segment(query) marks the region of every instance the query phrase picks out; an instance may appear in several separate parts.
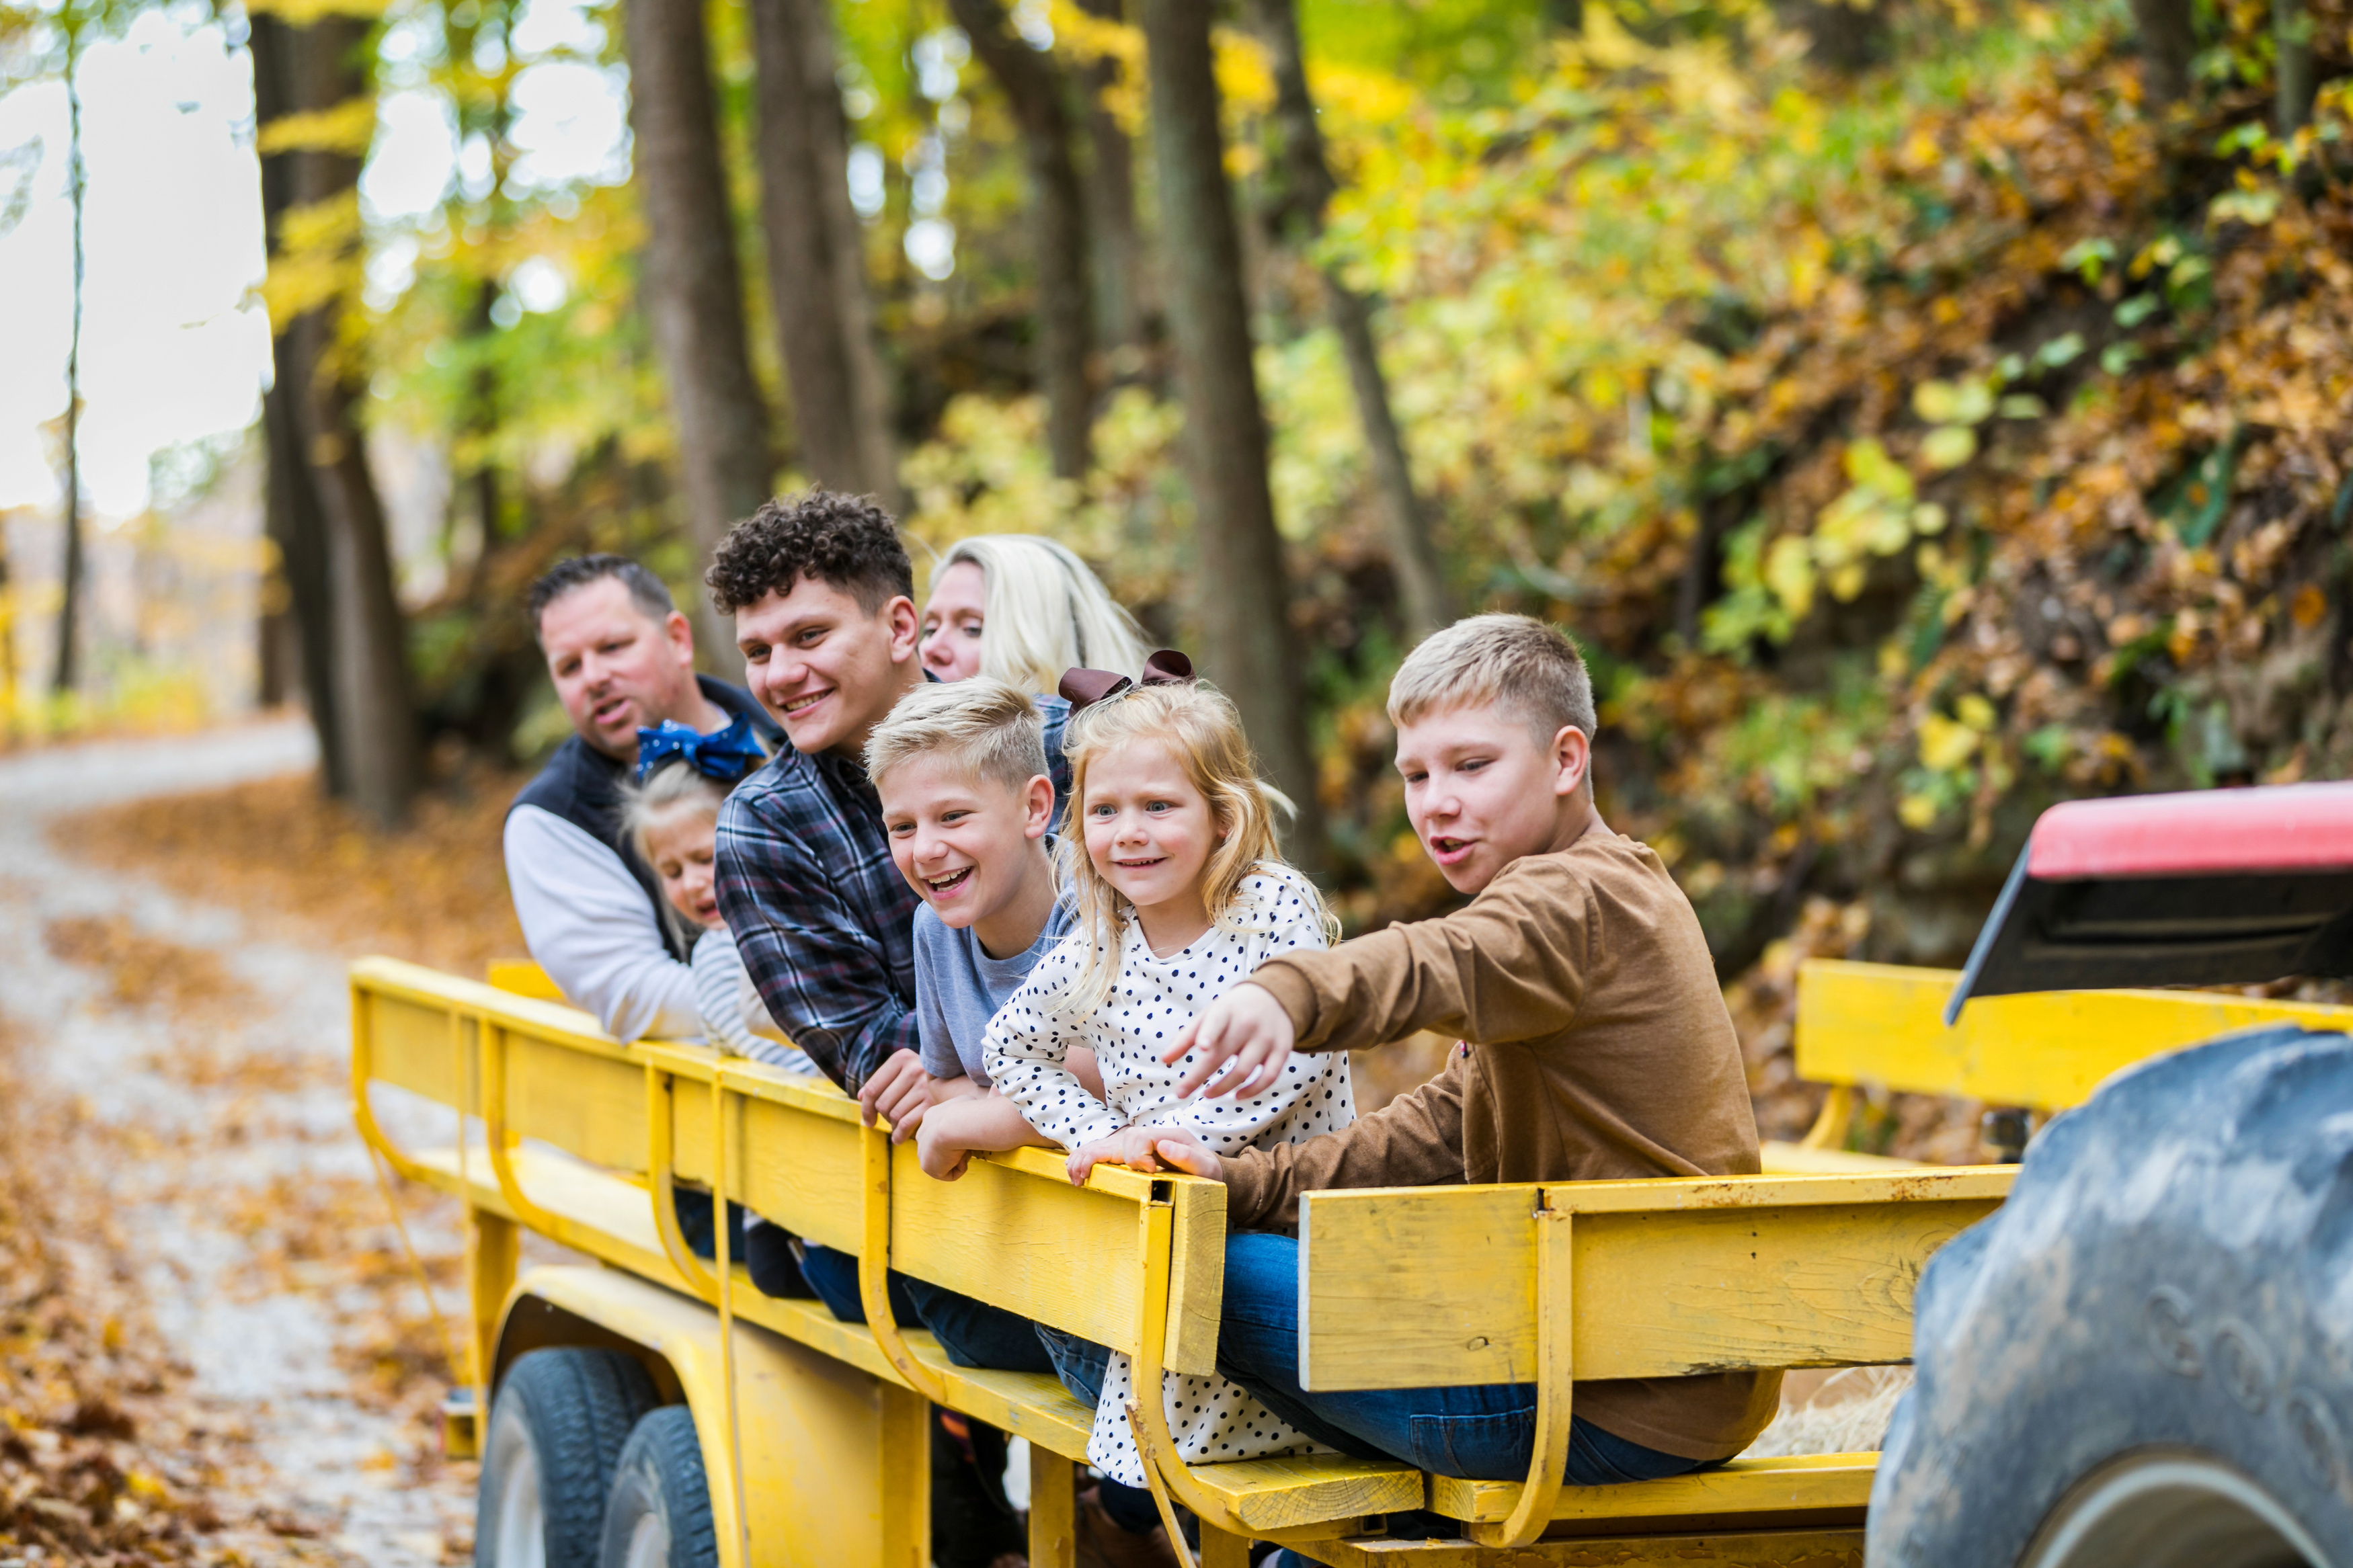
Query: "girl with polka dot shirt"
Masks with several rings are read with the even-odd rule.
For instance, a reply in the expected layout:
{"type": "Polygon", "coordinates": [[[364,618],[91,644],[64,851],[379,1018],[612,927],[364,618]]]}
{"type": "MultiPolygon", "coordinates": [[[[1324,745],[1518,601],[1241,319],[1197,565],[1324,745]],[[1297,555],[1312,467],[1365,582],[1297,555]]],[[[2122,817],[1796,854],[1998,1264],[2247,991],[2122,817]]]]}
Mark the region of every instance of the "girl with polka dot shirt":
{"type": "MultiPolygon", "coordinates": [[[[1220,1153],[1299,1142],[1348,1126],[1355,1117],[1345,1054],[1294,1056],[1274,1086],[1250,1097],[1183,1100],[1176,1090],[1192,1058],[1164,1064],[1161,1053],[1208,1003],[1282,952],[1328,946],[1333,923],[1315,888],[1280,860],[1272,815],[1289,803],[1257,777],[1235,709],[1219,692],[1190,682],[1136,686],[1074,712],[1066,742],[1075,826],[1060,841],[1077,914],[1071,935],[1042,960],[989,1026],[985,1045],[988,1075],[1036,1129],[1071,1150],[1067,1170],[1077,1184],[1101,1161],[1153,1171],[1152,1138],[1170,1128],[1186,1128],[1220,1153]],[[1082,1046],[1095,1052],[1105,1098],[1092,1096],[1064,1064],[1068,1051],[1082,1046]]],[[[1320,1451],[1318,1447],[1224,1378],[1166,1373],[1163,1390],[1168,1424],[1185,1462],[1206,1463],[1320,1451]]],[[[1087,1458],[1126,1486],[1147,1484],[1125,1415],[1131,1373],[1126,1356],[1110,1352],[1087,1458]]]]}

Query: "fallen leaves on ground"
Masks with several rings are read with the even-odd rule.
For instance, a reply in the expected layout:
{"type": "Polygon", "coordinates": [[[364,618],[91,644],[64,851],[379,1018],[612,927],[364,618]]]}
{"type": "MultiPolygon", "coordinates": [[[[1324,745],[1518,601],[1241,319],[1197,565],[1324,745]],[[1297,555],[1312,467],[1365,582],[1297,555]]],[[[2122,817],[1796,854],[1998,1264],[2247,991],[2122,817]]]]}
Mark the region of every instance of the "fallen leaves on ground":
{"type": "Polygon", "coordinates": [[[49,921],[43,931],[46,948],[53,957],[103,971],[109,1002],[117,1007],[160,1006],[176,1013],[210,1012],[251,1002],[251,991],[228,973],[216,954],[140,931],[127,917],[66,917],[49,921]]]}
{"type": "Polygon", "coordinates": [[[26,1033],[16,1021],[0,1014],[0,1559],[19,1563],[210,1564],[307,1560],[257,1538],[278,1536],[267,1507],[240,1489],[253,1464],[237,1432],[223,1428],[186,1397],[186,1376],[149,1323],[124,1250],[107,1225],[102,1205],[72,1205],[71,1184],[60,1181],[65,1133],[77,1130],[73,1108],[52,1105],[16,1070],[26,1033]]]}
{"type": "Polygon", "coordinates": [[[390,835],[372,828],[346,805],[325,799],[313,774],[289,775],[209,792],[108,807],[58,821],[51,839],[79,858],[153,879],[182,897],[235,908],[262,933],[343,954],[380,952],[477,977],[491,959],[518,957],[525,952],[503,875],[501,832],[507,806],[521,781],[512,774],[472,771],[421,800],[409,827],[390,835]]]}

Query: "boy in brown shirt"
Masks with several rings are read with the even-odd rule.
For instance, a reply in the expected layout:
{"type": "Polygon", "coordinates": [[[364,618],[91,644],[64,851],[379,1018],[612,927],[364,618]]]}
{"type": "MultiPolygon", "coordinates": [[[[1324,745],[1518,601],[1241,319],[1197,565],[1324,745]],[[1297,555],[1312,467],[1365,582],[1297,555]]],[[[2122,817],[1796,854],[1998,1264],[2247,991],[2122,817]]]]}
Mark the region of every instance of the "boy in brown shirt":
{"type": "MultiPolygon", "coordinates": [[[[1595,809],[1588,771],[1595,715],[1589,679],[1573,642],[1531,617],[1492,615],[1461,621],[1421,643],[1397,673],[1388,700],[1411,825],[1451,886],[1474,898],[1461,912],[1271,961],[1207,1009],[1167,1055],[1193,1059],[1179,1091],[1251,1094],[1278,1076],[1290,1053],[1370,1047],[1428,1027],[1463,1037],[1442,1075],[1345,1131],[1296,1145],[1221,1158],[1181,1136],[1160,1141],[1155,1152],[1171,1166],[1226,1181],[1234,1233],[1295,1228],[1299,1193],[1337,1187],[1596,1180],[1756,1173],[1759,1148],[1736,1041],[1694,912],[1651,849],[1607,828],[1595,809]]],[[[1297,1241],[1285,1234],[1232,1234],[1229,1246],[1218,1368],[1300,1429],[1359,1457],[1390,1456],[1431,1471],[1481,1479],[1522,1479],[1533,1447],[1535,1384],[1332,1393],[1302,1390],[1297,1362],[1297,1241]]],[[[1683,1378],[1578,1383],[1568,1483],[1590,1485],[1673,1476],[1739,1453],[1777,1409],[1779,1374],[1733,1373],[1683,1378]]]]}

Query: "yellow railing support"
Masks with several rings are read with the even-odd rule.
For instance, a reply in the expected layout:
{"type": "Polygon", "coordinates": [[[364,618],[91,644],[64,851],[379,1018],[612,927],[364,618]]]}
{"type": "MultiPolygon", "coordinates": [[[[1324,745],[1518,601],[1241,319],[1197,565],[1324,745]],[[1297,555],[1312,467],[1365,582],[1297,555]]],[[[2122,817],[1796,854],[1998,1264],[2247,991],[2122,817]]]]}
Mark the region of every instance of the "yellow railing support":
{"type": "Polygon", "coordinates": [[[1192,1510],[1204,1526],[1243,1536],[1253,1533],[1219,1497],[1198,1484],[1181,1458],[1166,1419],[1164,1377],[1174,1233],[1174,1206],[1162,1184],[1155,1183],[1151,1197],[1139,1210],[1145,1287],[1140,1293],[1136,1352],[1131,1359],[1131,1392],[1125,1412],[1150,1489],[1184,1568],[1197,1568],[1174,1517],[1172,1501],[1192,1510]]]}
{"type": "Polygon", "coordinates": [[[1852,1085],[1839,1084],[1831,1088],[1816,1121],[1799,1141],[1799,1147],[1814,1150],[1841,1149],[1852,1121],[1857,1093],[1852,1085]]]}
{"type": "MultiPolygon", "coordinates": [[[[364,1142],[381,1152],[394,1170],[407,1180],[427,1181],[429,1173],[408,1158],[383,1130],[374,1112],[368,1088],[374,1076],[373,1025],[368,994],[355,984],[352,988],[351,1030],[353,1042],[351,1088],[354,1121],[364,1142]]],[[[463,1079],[459,1087],[461,1124],[463,1079]]]]}
{"type": "Polygon", "coordinates": [[[1500,1527],[1473,1527],[1474,1538],[1485,1544],[1515,1549],[1532,1544],[1549,1524],[1564,1481],[1573,1427],[1572,1257],[1573,1219],[1567,1208],[1555,1205],[1550,1190],[1539,1190],[1540,1205],[1532,1215],[1536,1232],[1537,1412],[1528,1478],[1509,1517],[1500,1527]],[[1493,1528],[1493,1540],[1478,1531],[1493,1528]]]}
{"type": "Polygon", "coordinates": [[[711,1082],[712,1165],[712,1189],[716,1306],[720,1321],[723,1417],[728,1436],[730,1469],[738,1565],[746,1568],[752,1563],[748,1519],[749,1499],[744,1485],[732,1292],[733,1259],[728,1191],[727,1102],[720,1071],[715,1067],[711,1082]]]}
{"type": "MultiPolygon", "coordinates": [[[[667,1259],[693,1292],[709,1304],[716,1304],[721,1295],[721,1280],[703,1267],[685,1241],[676,1216],[674,1163],[675,1075],[651,1060],[647,1064],[648,1104],[648,1186],[655,1227],[667,1259]]],[[[714,1216],[724,1215],[714,1196],[714,1216]]],[[[716,1081],[712,1085],[714,1105],[719,1098],[716,1081]]]]}
{"type": "Polygon", "coordinates": [[[485,1016],[479,1021],[482,1103],[480,1110],[486,1134],[487,1152],[499,1190],[519,1223],[550,1237],[562,1234],[561,1221],[529,1199],[513,1171],[510,1136],[506,1123],[507,1056],[507,1029],[485,1016]]]}
{"type": "Polygon", "coordinates": [[[913,1390],[934,1404],[954,1404],[943,1382],[913,1355],[895,1321],[887,1290],[890,1258],[892,1146],[888,1124],[879,1120],[862,1137],[862,1243],[858,1262],[861,1300],[872,1337],[889,1363],[913,1390]]]}

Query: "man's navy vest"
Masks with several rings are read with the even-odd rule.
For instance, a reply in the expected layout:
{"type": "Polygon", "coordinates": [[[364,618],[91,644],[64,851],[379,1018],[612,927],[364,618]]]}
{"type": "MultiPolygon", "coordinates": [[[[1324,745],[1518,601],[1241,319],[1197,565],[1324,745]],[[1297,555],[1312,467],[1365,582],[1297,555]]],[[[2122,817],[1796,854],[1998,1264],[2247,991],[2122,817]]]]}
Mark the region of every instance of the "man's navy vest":
{"type": "MultiPolygon", "coordinates": [[[[674,958],[683,963],[688,955],[674,931],[656,874],[640,858],[620,829],[621,792],[630,774],[630,766],[592,747],[576,733],[564,742],[540,773],[519,793],[510,806],[536,806],[567,821],[612,849],[644,890],[667,948],[674,958]]],[[[702,697],[729,715],[747,715],[754,732],[772,752],[783,744],[783,733],[747,690],[709,677],[696,676],[702,697]]]]}

